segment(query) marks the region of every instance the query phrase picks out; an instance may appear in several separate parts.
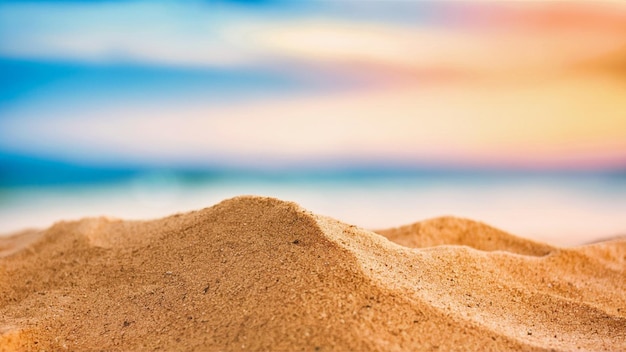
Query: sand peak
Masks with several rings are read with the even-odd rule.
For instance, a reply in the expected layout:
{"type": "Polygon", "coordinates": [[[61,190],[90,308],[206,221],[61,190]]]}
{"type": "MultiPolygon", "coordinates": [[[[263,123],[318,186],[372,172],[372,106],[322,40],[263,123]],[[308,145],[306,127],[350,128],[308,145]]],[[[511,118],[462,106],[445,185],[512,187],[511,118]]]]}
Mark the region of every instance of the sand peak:
{"type": "MultiPolygon", "coordinates": [[[[314,350],[426,350],[430,349],[523,350],[613,350],[626,349],[625,244],[623,240],[574,248],[557,248],[519,238],[477,222],[453,218],[440,218],[377,233],[309,212],[298,205],[273,198],[245,196],[226,200],[208,208],[151,221],[127,221],[99,218],[70,222],[61,222],[42,232],[35,240],[0,259],[0,351],[35,350],[314,350]]],[[[6,254],[18,242],[19,236],[0,243],[6,254]]]]}

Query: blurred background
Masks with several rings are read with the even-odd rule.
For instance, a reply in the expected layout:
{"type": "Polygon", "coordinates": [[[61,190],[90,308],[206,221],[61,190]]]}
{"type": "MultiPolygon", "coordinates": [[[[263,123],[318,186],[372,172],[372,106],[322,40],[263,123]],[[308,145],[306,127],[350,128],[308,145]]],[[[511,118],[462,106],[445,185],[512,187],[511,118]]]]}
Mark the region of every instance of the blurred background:
{"type": "Polygon", "coordinates": [[[294,201],[313,211],[367,228],[393,227],[440,215],[454,215],[482,221],[518,235],[561,245],[573,245],[626,233],[626,5],[620,2],[499,2],[207,0],[203,1],[6,1],[0,2],[0,233],[6,234],[26,228],[49,226],[57,220],[105,215],[130,219],[147,219],[209,206],[226,198],[243,194],[267,195],[294,201]]]}

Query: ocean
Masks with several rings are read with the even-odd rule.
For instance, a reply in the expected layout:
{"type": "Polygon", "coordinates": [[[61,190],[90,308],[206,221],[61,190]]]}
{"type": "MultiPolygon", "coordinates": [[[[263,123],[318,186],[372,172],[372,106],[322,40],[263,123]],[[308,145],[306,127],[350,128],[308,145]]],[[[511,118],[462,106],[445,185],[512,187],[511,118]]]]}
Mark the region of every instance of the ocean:
{"type": "Polygon", "coordinates": [[[330,172],[274,173],[191,173],[153,170],[133,173],[120,177],[99,179],[93,182],[5,185],[0,192],[0,233],[7,234],[27,228],[44,228],[58,221],[100,216],[127,219],[150,219],[212,206],[222,200],[241,195],[257,195],[273,197],[296,202],[308,210],[368,229],[380,229],[404,225],[439,216],[458,216],[483,222],[516,235],[557,245],[569,246],[626,234],[626,178],[620,173],[548,173],[388,170],[358,170],[330,172]]]}

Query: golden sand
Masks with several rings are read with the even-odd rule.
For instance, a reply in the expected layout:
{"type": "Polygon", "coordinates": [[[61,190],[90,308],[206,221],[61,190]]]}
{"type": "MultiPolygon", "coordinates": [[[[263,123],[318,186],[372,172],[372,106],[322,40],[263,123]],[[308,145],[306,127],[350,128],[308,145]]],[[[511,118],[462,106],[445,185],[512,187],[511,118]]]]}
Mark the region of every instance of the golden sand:
{"type": "Polygon", "coordinates": [[[376,233],[308,212],[297,205],[270,198],[238,197],[199,211],[145,222],[95,219],[59,223],[42,232],[26,232],[0,241],[0,351],[110,350],[115,351],[152,350],[348,350],[353,351],[476,350],[626,350],[626,238],[574,248],[557,248],[519,238],[476,222],[452,218],[437,219],[376,233]]]}

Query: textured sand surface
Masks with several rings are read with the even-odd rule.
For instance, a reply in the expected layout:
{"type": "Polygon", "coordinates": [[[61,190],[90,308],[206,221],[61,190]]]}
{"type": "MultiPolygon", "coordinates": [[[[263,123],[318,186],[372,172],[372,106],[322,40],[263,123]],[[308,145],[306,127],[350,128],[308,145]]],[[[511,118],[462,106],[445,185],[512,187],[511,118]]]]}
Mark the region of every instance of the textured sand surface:
{"type": "Polygon", "coordinates": [[[376,233],[313,214],[292,203],[268,198],[238,197],[203,210],[147,222],[95,219],[59,223],[44,232],[31,231],[0,240],[0,351],[43,350],[290,350],[359,350],[626,350],[626,239],[621,239],[573,248],[557,248],[519,238],[480,223],[454,218],[441,218],[376,233]]]}

